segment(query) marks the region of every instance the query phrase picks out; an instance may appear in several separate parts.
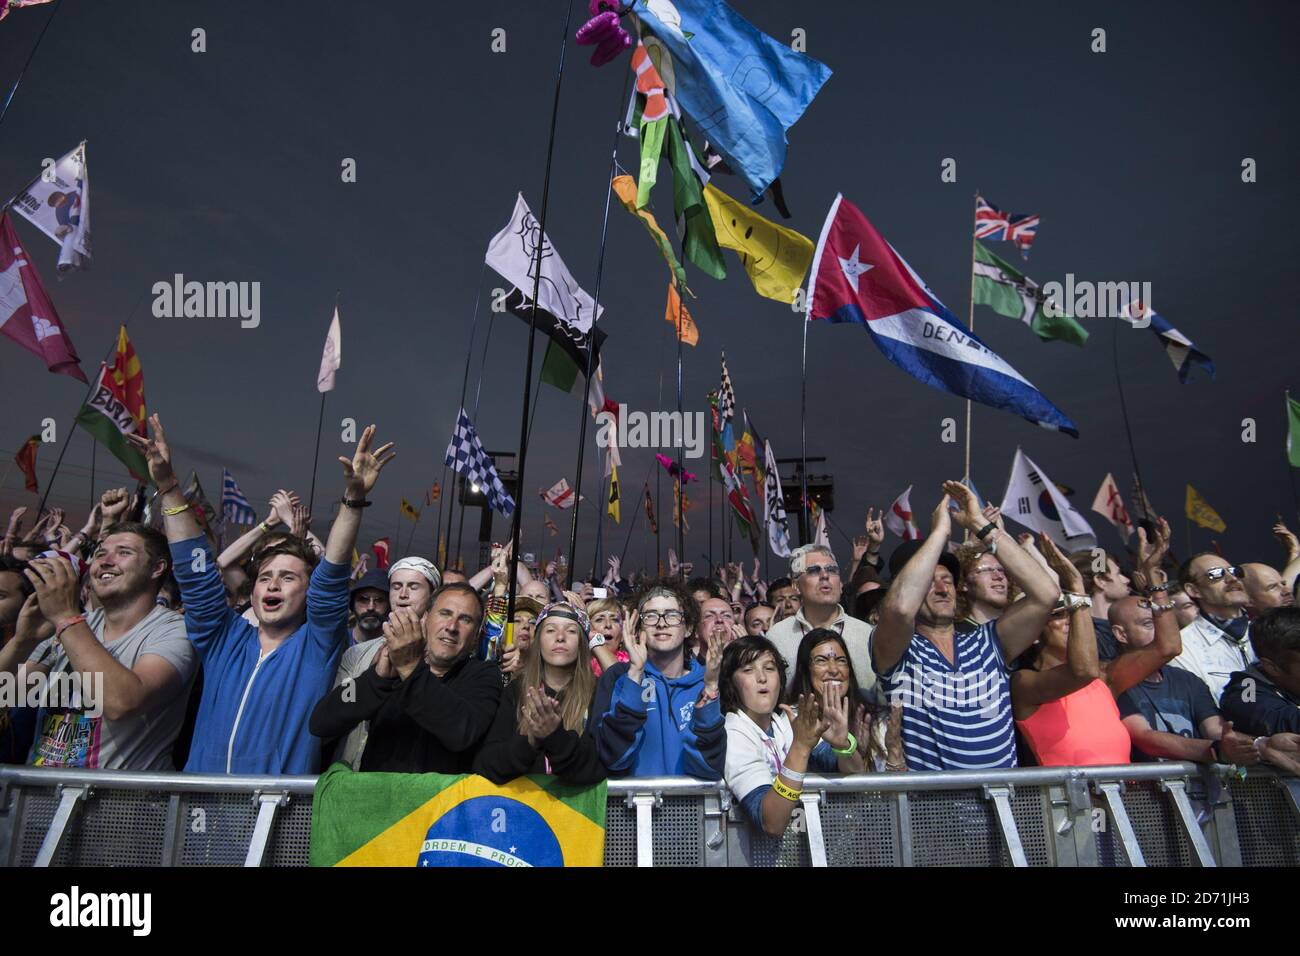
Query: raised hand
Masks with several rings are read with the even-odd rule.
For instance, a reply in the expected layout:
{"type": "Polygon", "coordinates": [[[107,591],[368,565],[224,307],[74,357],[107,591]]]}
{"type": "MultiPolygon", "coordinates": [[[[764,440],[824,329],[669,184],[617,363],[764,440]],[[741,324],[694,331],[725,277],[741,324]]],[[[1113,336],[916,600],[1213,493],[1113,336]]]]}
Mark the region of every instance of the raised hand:
{"type": "Polygon", "coordinates": [[[829,721],[823,719],[819,702],[816,694],[807,694],[799,696],[797,713],[788,705],[781,705],[781,709],[791,721],[795,744],[802,744],[806,750],[811,751],[817,744],[830,726],[829,721]]]}
{"type": "Polygon", "coordinates": [[[54,624],[42,615],[37,593],[31,593],[25,600],[21,608],[15,625],[14,640],[20,642],[19,647],[24,643],[33,645],[52,636],[55,629],[54,624]]]}
{"type": "Polygon", "coordinates": [[[957,480],[948,480],[943,483],[943,490],[958,507],[951,518],[964,529],[973,534],[979,531],[988,523],[975,495],[968,486],[957,480]]]}
{"type": "Polygon", "coordinates": [[[705,665],[704,686],[706,691],[711,692],[718,690],[719,678],[724,649],[724,644],[721,634],[715,632],[711,632],[704,637],[706,651],[705,656],[705,665]]]}
{"type": "Polygon", "coordinates": [[[823,684],[822,705],[822,714],[828,726],[821,736],[834,748],[843,749],[848,745],[849,729],[849,704],[843,683],[827,681],[823,684]]]}
{"type": "Polygon", "coordinates": [[[522,706],[523,729],[531,745],[536,746],[538,742],[548,737],[561,727],[559,702],[549,697],[542,688],[529,687],[524,689],[524,698],[522,706]]]}
{"type": "Polygon", "coordinates": [[[939,534],[946,540],[951,534],[952,518],[949,506],[950,497],[945,493],[932,513],[930,524],[931,534],[939,534]]]}
{"type": "Polygon", "coordinates": [[[130,496],[126,488],[107,489],[102,495],[99,504],[101,517],[100,532],[101,538],[108,533],[111,528],[122,521],[130,505],[130,496]]]}
{"type": "Polygon", "coordinates": [[[311,516],[306,507],[296,504],[292,507],[291,518],[289,524],[290,534],[295,537],[306,538],[309,532],[311,516]]]}
{"type": "Polygon", "coordinates": [[[1285,523],[1278,521],[1271,529],[1274,536],[1286,550],[1288,562],[1300,556],[1300,541],[1295,534],[1291,532],[1285,523]]]}
{"type": "Polygon", "coordinates": [[[6,530],[6,538],[14,538],[18,537],[22,520],[28,510],[25,506],[21,506],[14,509],[10,515],[6,530]]]}
{"type": "Polygon", "coordinates": [[[1000,530],[1005,531],[1005,527],[1002,515],[999,507],[989,503],[984,506],[982,513],[987,522],[992,522],[1000,530]]]}
{"type": "Polygon", "coordinates": [[[385,679],[391,679],[398,676],[396,668],[392,665],[387,644],[380,648],[374,663],[375,670],[378,676],[385,679]]]}
{"type": "Polygon", "coordinates": [[[853,538],[852,558],[853,566],[856,567],[869,548],[870,540],[867,535],[860,535],[853,538]]]}
{"type": "Polygon", "coordinates": [[[280,522],[290,527],[293,517],[293,508],[301,503],[299,497],[291,491],[280,489],[269,499],[270,511],[265,523],[270,527],[280,522]]]}
{"type": "Polygon", "coordinates": [[[151,477],[157,486],[161,487],[175,480],[170,449],[159,415],[156,413],[149,417],[150,437],[145,437],[131,433],[125,436],[146,459],[151,477]]]}
{"type": "Polygon", "coordinates": [[[891,705],[885,737],[886,761],[886,769],[905,769],[906,764],[902,740],[902,715],[903,709],[901,703],[896,703],[891,705]]]}
{"type": "Polygon", "coordinates": [[[670,547],[668,551],[669,576],[672,577],[678,575],[679,563],[675,550],[670,547]]]}
{"type": "Polygon", "coordinates": [[[1046,560],[1049,568],[1055,573],[1062,590],[1074,594],[1083,594],[1083,579],[1080,572],[1058,547],[1053,540],[1044,533],[1040,533],[1039,541],[1042,554],[1046,560]]]}
{"type": "Polygon", "coordinates": [[[1153,539],[1149,539],[1144,528],[1138,527],[1138,566],[1145,570],[1153,570],[1159,568],[1170,543],[1170,528],[1166,519],[1160,518],[1153,528],[1153,539]]]}
{"type": "Polygon", "coordinates": [[[639,686],[648,657],[645,634],[641,630],[638,612],[634,610],[630,613],[622,644],[622,648],[629,654],[629,669],[626,675],[631,682],[639,686]]]}
{"type": "Polygon", "coordinates": [[[99,527],[102,520],[102,505],[97,501],[90,512],[86,521],[80,530],[79,533],[83,539],[89,538],[96,530],[99,527]]]}
{"type": "Polygon", "coordinates": [[[340,455],[338,461],[343,465],[346,484],[346,495],[352,499],[364,498],[374,486],[381,470],[396,456],[391,450],[394,444],[390,441],[371,452],[371,444],[377,427],[373,424],[366,427],[359,439],[356,450],[351,460],[340,455]]]}
{"type": "Polygon", "coordinates": [[[868,551],[873,552],[878,551],[884,540],[885,530],[883,521],[884,513],[883,508],[878,514],[874,508],[869,508],[865,519],[865,529],[868,542],[868,551]]]}
{"type": "Polygon", "coordinates": [[[32,559],[24,573],[33,586],[42,616],[56,626],[80,613],[79,583],[77,574],[71,563],[60,557],[32,559]]]}
{"type": "MultiPolygon", "coordinates": [[[[872,738],[874,717],[865,704],[859,703],[854,712],[851,727],[854,738],[858,741],[859,749],[864,755],[869,754],[872,738]]],[[[873,768],[869,762],[866,770],[871,771],[873,768]]]]}
{"type": "Polygon", "coordinates": [[[395,608],[382,626],[389,659],[402,679],[406,679],[415,669],[425,654],[425,638],[419,617],[409,608],[395,608]]]}

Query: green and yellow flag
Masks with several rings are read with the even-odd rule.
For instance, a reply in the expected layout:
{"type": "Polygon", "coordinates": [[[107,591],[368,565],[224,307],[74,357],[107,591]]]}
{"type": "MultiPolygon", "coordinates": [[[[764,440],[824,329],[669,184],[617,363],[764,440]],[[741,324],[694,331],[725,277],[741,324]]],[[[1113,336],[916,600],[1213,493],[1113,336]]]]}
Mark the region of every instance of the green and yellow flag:
{"type": "Polygon", "coordinates": [[[1219,515],[1192,486],[1188,483],[1186,498],[1186,516],[1200,526],[1221,533],[1226,530],[1226,525],[1219,515]]]}
{"type": "Polygon", "coordinates": [[[741,263],[759,295],[790,305],[808,270],[814,253],[814,244],[802,234],[767,220],[748,206],[723,193],[710,183],[704,187],[704,198],[712,218],[718,245],[740,253],[741,263]]]}
{"type": "Polygon", "coordinates": [[[500,787],[477,775],[359,773],[337,763],[319,777],[314,796],[311,832],[310,860],[311,866],[472,866],[599,866],[603,864],[606,782],[589,787],[574,787],[549,776],[522,777],[500,787]]]}
{"type": "Polygon", "coordinates": [[[1286,396],[1288,415],[1288,425],[1287,450],[1289,463],[1293,467],[1300,467],[1300,403],[1290,397],[1288,392],[1286,396]]]}
{"type": "Polygon", "coordinates": [[[418,522],[421,513],[403,497],[400,500],[400,513],[414,522],[418,522]]]}

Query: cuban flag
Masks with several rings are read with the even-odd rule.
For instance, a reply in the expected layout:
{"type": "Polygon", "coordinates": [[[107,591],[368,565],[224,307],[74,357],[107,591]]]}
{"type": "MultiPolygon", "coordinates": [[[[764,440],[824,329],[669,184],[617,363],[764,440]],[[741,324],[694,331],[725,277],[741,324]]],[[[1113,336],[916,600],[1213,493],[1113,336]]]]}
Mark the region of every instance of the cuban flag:
{"type": "Polygon", "coordinates": [[[1038,425],[1078,437],[1077,426],[1036,388],[964,326],[929,289],[921,279],[853,204],[837,194],[823,227],[814,257],[808,299],[808,319],[860,323],[891,362],[929,386],[1020,415],[1038,425]]]}

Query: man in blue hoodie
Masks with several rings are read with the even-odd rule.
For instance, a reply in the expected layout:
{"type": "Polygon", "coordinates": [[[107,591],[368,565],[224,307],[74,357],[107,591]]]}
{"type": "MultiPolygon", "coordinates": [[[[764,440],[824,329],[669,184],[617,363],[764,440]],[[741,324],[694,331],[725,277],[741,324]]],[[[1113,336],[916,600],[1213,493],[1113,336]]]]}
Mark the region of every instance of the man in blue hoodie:
{"type": "Polygon", "coordinates": [[[391,442],[371,451],[375,425],[364,429],[352,459],[342,458],[346,489],[319,565],[306,543],[292,539],[262,552],[253,571],[253,610],[259,625],[252,626],[227,605],[218,565],[173,472],[170,450],[158,415],[153,415],[150,438],[127,436],[146,458],[158,492],[185,611],[186,630],[203,662],[204,682],[186,772],[282,775],[315,773],[319,770],[320,741],[309,733],[308,722],[315,703],[329,691],[347,636],[349,563],[367,496],[384,465],[394,457],[391,442]]]}
{"type": "Polygon", "coordinates": [[[613,777],[683,775],[712,780],[721,780],[725,770],[726,732],[719,700],[719,678],[723,647],[718,635],[708,637],[703,665],[691,652],[685,636],[695,629],[699,612],[690,596],[676,580],[660,580],[649,585],[638,595],[637,610],[631,615],[624,642],[630,661],[609,667],[602,676],[591,708],[598,753],[613,777]]]}

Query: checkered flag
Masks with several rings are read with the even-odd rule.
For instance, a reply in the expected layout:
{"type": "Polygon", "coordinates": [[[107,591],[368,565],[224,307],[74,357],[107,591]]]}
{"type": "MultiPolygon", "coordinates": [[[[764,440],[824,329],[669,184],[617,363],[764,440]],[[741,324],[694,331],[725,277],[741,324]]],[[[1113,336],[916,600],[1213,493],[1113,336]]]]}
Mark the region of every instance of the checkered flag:
{"type": "Polygon", "coordinates": [[[459,414],[456,427],[445,455],[445,464],[464,475],[484,490],[489,506],[507,516],[511,515],[516,504],[507,492],[498,475],[491,457],[484,450],[473,426],[462,407],[459,414]]]}
{"type": "Polygon", "coordinates": [[[250,525],[256,522],[256,513],[239,487],[232,474],[227,470],[223,468],[222,477],[222,489],[221,506],[223,519],[227,524],[250,525]]]}
{"type": "Polygon", "coordinates": [[[734,392],[725,360],[725,353],[722,353],[721,372],[721,383],[719,393],[719,410],[723,424],[728,423],[734,418],[735,399],[734,392]]]}

